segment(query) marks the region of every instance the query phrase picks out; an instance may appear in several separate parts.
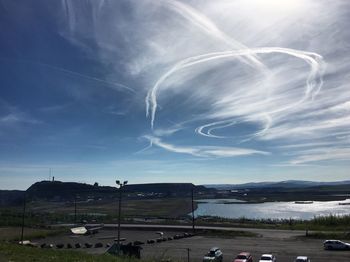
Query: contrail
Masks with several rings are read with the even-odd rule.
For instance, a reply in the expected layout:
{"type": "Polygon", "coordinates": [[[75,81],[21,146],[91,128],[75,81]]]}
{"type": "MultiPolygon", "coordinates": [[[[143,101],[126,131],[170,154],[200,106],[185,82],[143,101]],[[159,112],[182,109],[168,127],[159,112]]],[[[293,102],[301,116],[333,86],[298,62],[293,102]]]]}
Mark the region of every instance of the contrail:
{"type": "Polygon", "coordinates": [[[168,151],[176,153],[189,154],[198,157],[212,158],[223,157],[230,157],[259,154],[262,155],[268,155],[271,153],[264,151],[256,150],[247,148],[229,147],[207,146],[178,146],[162,141],[160,138],[152,136],[143,136],[150,141],[155,145],[168,151]]]}
{"type": "Polygon", "coordinates": [[[271,114],[283,111],[294,107],[303,102],[311,96],[313,98],[320,90],[323,84],[322,77],[325,65],[322,56],[316,53],[280,47],[265,47],[263,48],[258,48],[232,51],[214,52],[196,56],[190,57],[179,62],[159,78],[153,87],[149,91],[146,97],[146,116],[151,116],[151,126],[153,130],[154,125],[155,115],[157,107],[157,93],[162,83],[169,77],[178,71],[192,66],[211,61],[231,57],[236,57],[245,56],[251,54],[261,54],[280,53],[285,54],[299,58],[305,61],[311,68],[311,70],[306,81],[306,89],[304,95],[297,103],[265,113],[267,114],[271,114]]]}
{"type": "Polygon", "coordinates": [[[149,141],[149,145],[142,149],[134,153],[137,154],[142,153],[143,152],[151,148],[152,148],[153,142],[153,140],[151,139],[149,139],[146,137],[149,141]]]}
{"type": "Polygon", "coordinates": [[[133,93],[135,93],[135,90],[123,84],[114,82],[107,81],[102,79],[86,75],[73,71],[59,67],[43,63],[35,62],[35,63],[40,65],[46,67],[59,71],[72,75],[80,77],[85,79],[94,81],[99,82],[106,85],[111,86],[117,87],[119,89],[125,89],[133,93]]]}
{"type": "Polygon", "coordinates": [[[24,63],[28,64],[37,65],[48,68],[52,70],[59,71],[64,73],[82,78],[93,81],[101,83],[108,86],[112,86],[118,88],[119,90],[124,89],[136,94],[135,90],[123,84],[114,82],[106,81],[106,80],[91,76],[83,74],[70,70],[52,65],[40,62],[35,61],[23,60],[17,60],[4,58],[0,58],[0,60],[7,60],[16,62],[20,63],[24,63]]]}
{"type": "Polygon", "coordinates": [[[226,138],[223,136],[219,136],[211,134],[212,131],[214,130],[223,128],[231,126],[237,123],[236,121],[230,120],[224,120],[222,121],[214,122],[209,124],[203,125],[199,127],[196,128],[195,131],[198,134],[209,137],[214,138],[226,138]],[[208,131],[204,132],[205,128],[206,129],[208,131]],[[208,127],[212,127],[210,128],[208,127]]]}
{"type": "Polygon", "coordinates": [[[265,125],[263,129],[259,131],[254,134],[250,135],[249,137],[245,139],[240,141],[239,144],[242,143],[252,140],[255,137],[262,136],[268,131],[272,124],[272,119],[269,114],[264,113],[261,115],[263,119],[264,117],[265,119],[265,125]]]}
{"type": "MultiPolygon", "coordinates": [[[[235,125],[241,122],[250,121],[248,120],[242,120],[242,121],[231,119],[227,119],[229,120],[225,120],[214,122],[200,126],[195,129],[195,132],[200,135],[213,138],[230,138],[227,136],[223,136],[213,135],[211,132],[215,130],[224,128],[235,125]]],[[[264,135],[270,127],[272,123],[272,120],[270,116],[266,114],[262,114],[261,117],[266,119],[265,120],[265,125],[263,129],[251,135],[246,139],[243,140],[239,143],[242,143],[250,140],[255,137],[264,135]]]]}

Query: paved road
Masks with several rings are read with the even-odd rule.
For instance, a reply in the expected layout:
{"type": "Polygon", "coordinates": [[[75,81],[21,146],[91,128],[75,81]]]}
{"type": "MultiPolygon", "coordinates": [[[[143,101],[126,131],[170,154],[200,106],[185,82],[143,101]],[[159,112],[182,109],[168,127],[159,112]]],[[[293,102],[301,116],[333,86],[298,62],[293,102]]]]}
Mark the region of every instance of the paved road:
{"type": "MultiPolygon", "coordinates": [[[[305,235],[305,231],[299,230],[289,230],[269,229],[247,228],[230,227],[208,226],[195,226],[195,229],[205,230],[213,230],[236,231],[243,231],[252,232],[257,234],[265,238],[282,239],[305,235]]],[[[143,224],[121,224],[121,228],[128,229],[136,229],[141,228],[139,229],[162,230],[192,230],[192,226],[188,225],[165,225],[143,224]]],[[[118,224],[103,224],[105,228],[116,228],[118,224]]],[[[102,224],[88,224],[85,226],[92,227],[97,227],[102,224]]],[[[61,224],[61,226],[67,226],[71,227],[75,225],[71,224],[61,224]]]]}

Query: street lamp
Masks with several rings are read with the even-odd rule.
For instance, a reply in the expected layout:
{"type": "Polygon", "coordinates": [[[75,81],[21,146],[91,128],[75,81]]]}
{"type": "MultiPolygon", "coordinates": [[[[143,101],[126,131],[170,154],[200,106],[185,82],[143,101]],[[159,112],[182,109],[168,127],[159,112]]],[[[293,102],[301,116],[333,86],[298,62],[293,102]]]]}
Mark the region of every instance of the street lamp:
{"type": "Polygon", "coordinates": [[[124,181],[122,182],[118,180],[116,180],[116,183],[119,190],[119,200],[118,217],[118,235],[117,239],[118,249],[118,254],[119,256],[120,248],[120,228],[121,212],[121,207],[122,193],[122,189],[128,182],[129,181],[124,181]]]}

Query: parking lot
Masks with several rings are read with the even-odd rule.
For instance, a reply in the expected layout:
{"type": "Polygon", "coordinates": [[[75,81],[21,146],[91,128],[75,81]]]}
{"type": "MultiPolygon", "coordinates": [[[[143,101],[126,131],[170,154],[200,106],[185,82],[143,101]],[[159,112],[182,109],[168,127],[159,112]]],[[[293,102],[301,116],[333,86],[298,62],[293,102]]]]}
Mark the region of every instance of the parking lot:
{"type": "Polygon", "coordinates": [[[232,239],[212,238],[197,236],[185,239],[175,242],[165,242],[152,246],[146,246],[143,251],[143,255],[146,257],[154,257],[158,255],[163,255],[166,257],[175,257],[184,260],[186,259],[186,248],[190,247],[190,261],[201,261],[205,253],[213,246],[218,246],[222,250],[224,258],[223,261],[233,261],[233,259],[239,252],[246,251],[250,252],[252,254],[254,261],[258,261],[262,253],[272,253],[277,257],[277,261],[286,262],[291,262],[299,255],[309,256],[312,261],[326,262],[333,261],[350,261],[350,251],[327,251],[323,250],[321,240],[271,239],[273,238],[251,238],[241,237],[232,239]]]}
{"type": "MultiPolygon", "coordinates": [[[[147,240],[159,238],[158,230],[151,229],[137,230],[123,229],[120,236],[127,239],[123,243],[138,241],[144,242],[141,253],[141,258],[170,259],[178,261],[187,261],[188,251],[189,250],[190,261],[201,261],[206,252],[212,247],[217,246],[222,250],[224,258],[223,261],[233,261],[234,257],[240,252],[247,251],[253,255],[254,261],[258,261],[259,257],[264,253],[272,253],[277,257],[277,261],[286,262],[294,261],[295,257],[299,255],[309,256],[312,261],[326,262],[333,261],[350,261],[350,251],[329,251],[323,250],[323,240],[303,239],[297,238],[298,232],[292,231],[258,230],[260,237],[241,237],[231,238],[213,237],[198,235],[190,237],[173,240],[169,240],[159,243],[147,244],[147,240]]],[[[49,237],[45,239],[36,241],[40,244],[45,243],[57,245],[55,244],[59,243],[65,244],[70,243],[74,246],[75,243],[79,243],[83,246],[79,250],[91,253],[103,253],[106,249],[106,245],[111,244],[115,241],[117,233],[116,229],[103,229],[96,234],[88,236],[75,236],[68,233],[64,235],[60,236],[49,237]],[[89,243],[93,246],[97,243],[102,243],[104,247],[96,248],[85,248],[84,243],[89,243]]],[[[167,238],[176,235],[182,234],[186,231],[172,230],[163,230],[163,236],[167,238]]]]}

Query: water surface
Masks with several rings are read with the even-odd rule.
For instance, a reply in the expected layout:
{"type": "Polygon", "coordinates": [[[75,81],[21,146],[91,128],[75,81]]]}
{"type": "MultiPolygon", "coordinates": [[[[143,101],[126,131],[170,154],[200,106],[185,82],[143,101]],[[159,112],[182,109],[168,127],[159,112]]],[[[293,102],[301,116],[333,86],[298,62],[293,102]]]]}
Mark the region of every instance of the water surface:
{"type": "Polygon", "coordinates": [[[198,201],[198,207],[195,212],[195,216],[215,216],[227,218],[238,218],[242,217],[254,219],[290,219],[288,218],[309,220],[317,216],[324,216],[332,214],[335,215],[343,215],[350,214],[350,205],[339,205],[339,203],[349,203],[350,199],[342,201],[314,201],[310,204],[297,204],[294,202],[270,202],[250,204],[246,204],[242,201],[231,199],[202,199],[198,201]],[[233,203],[235,202],[243,202],[241,203],[233,203]]]}

